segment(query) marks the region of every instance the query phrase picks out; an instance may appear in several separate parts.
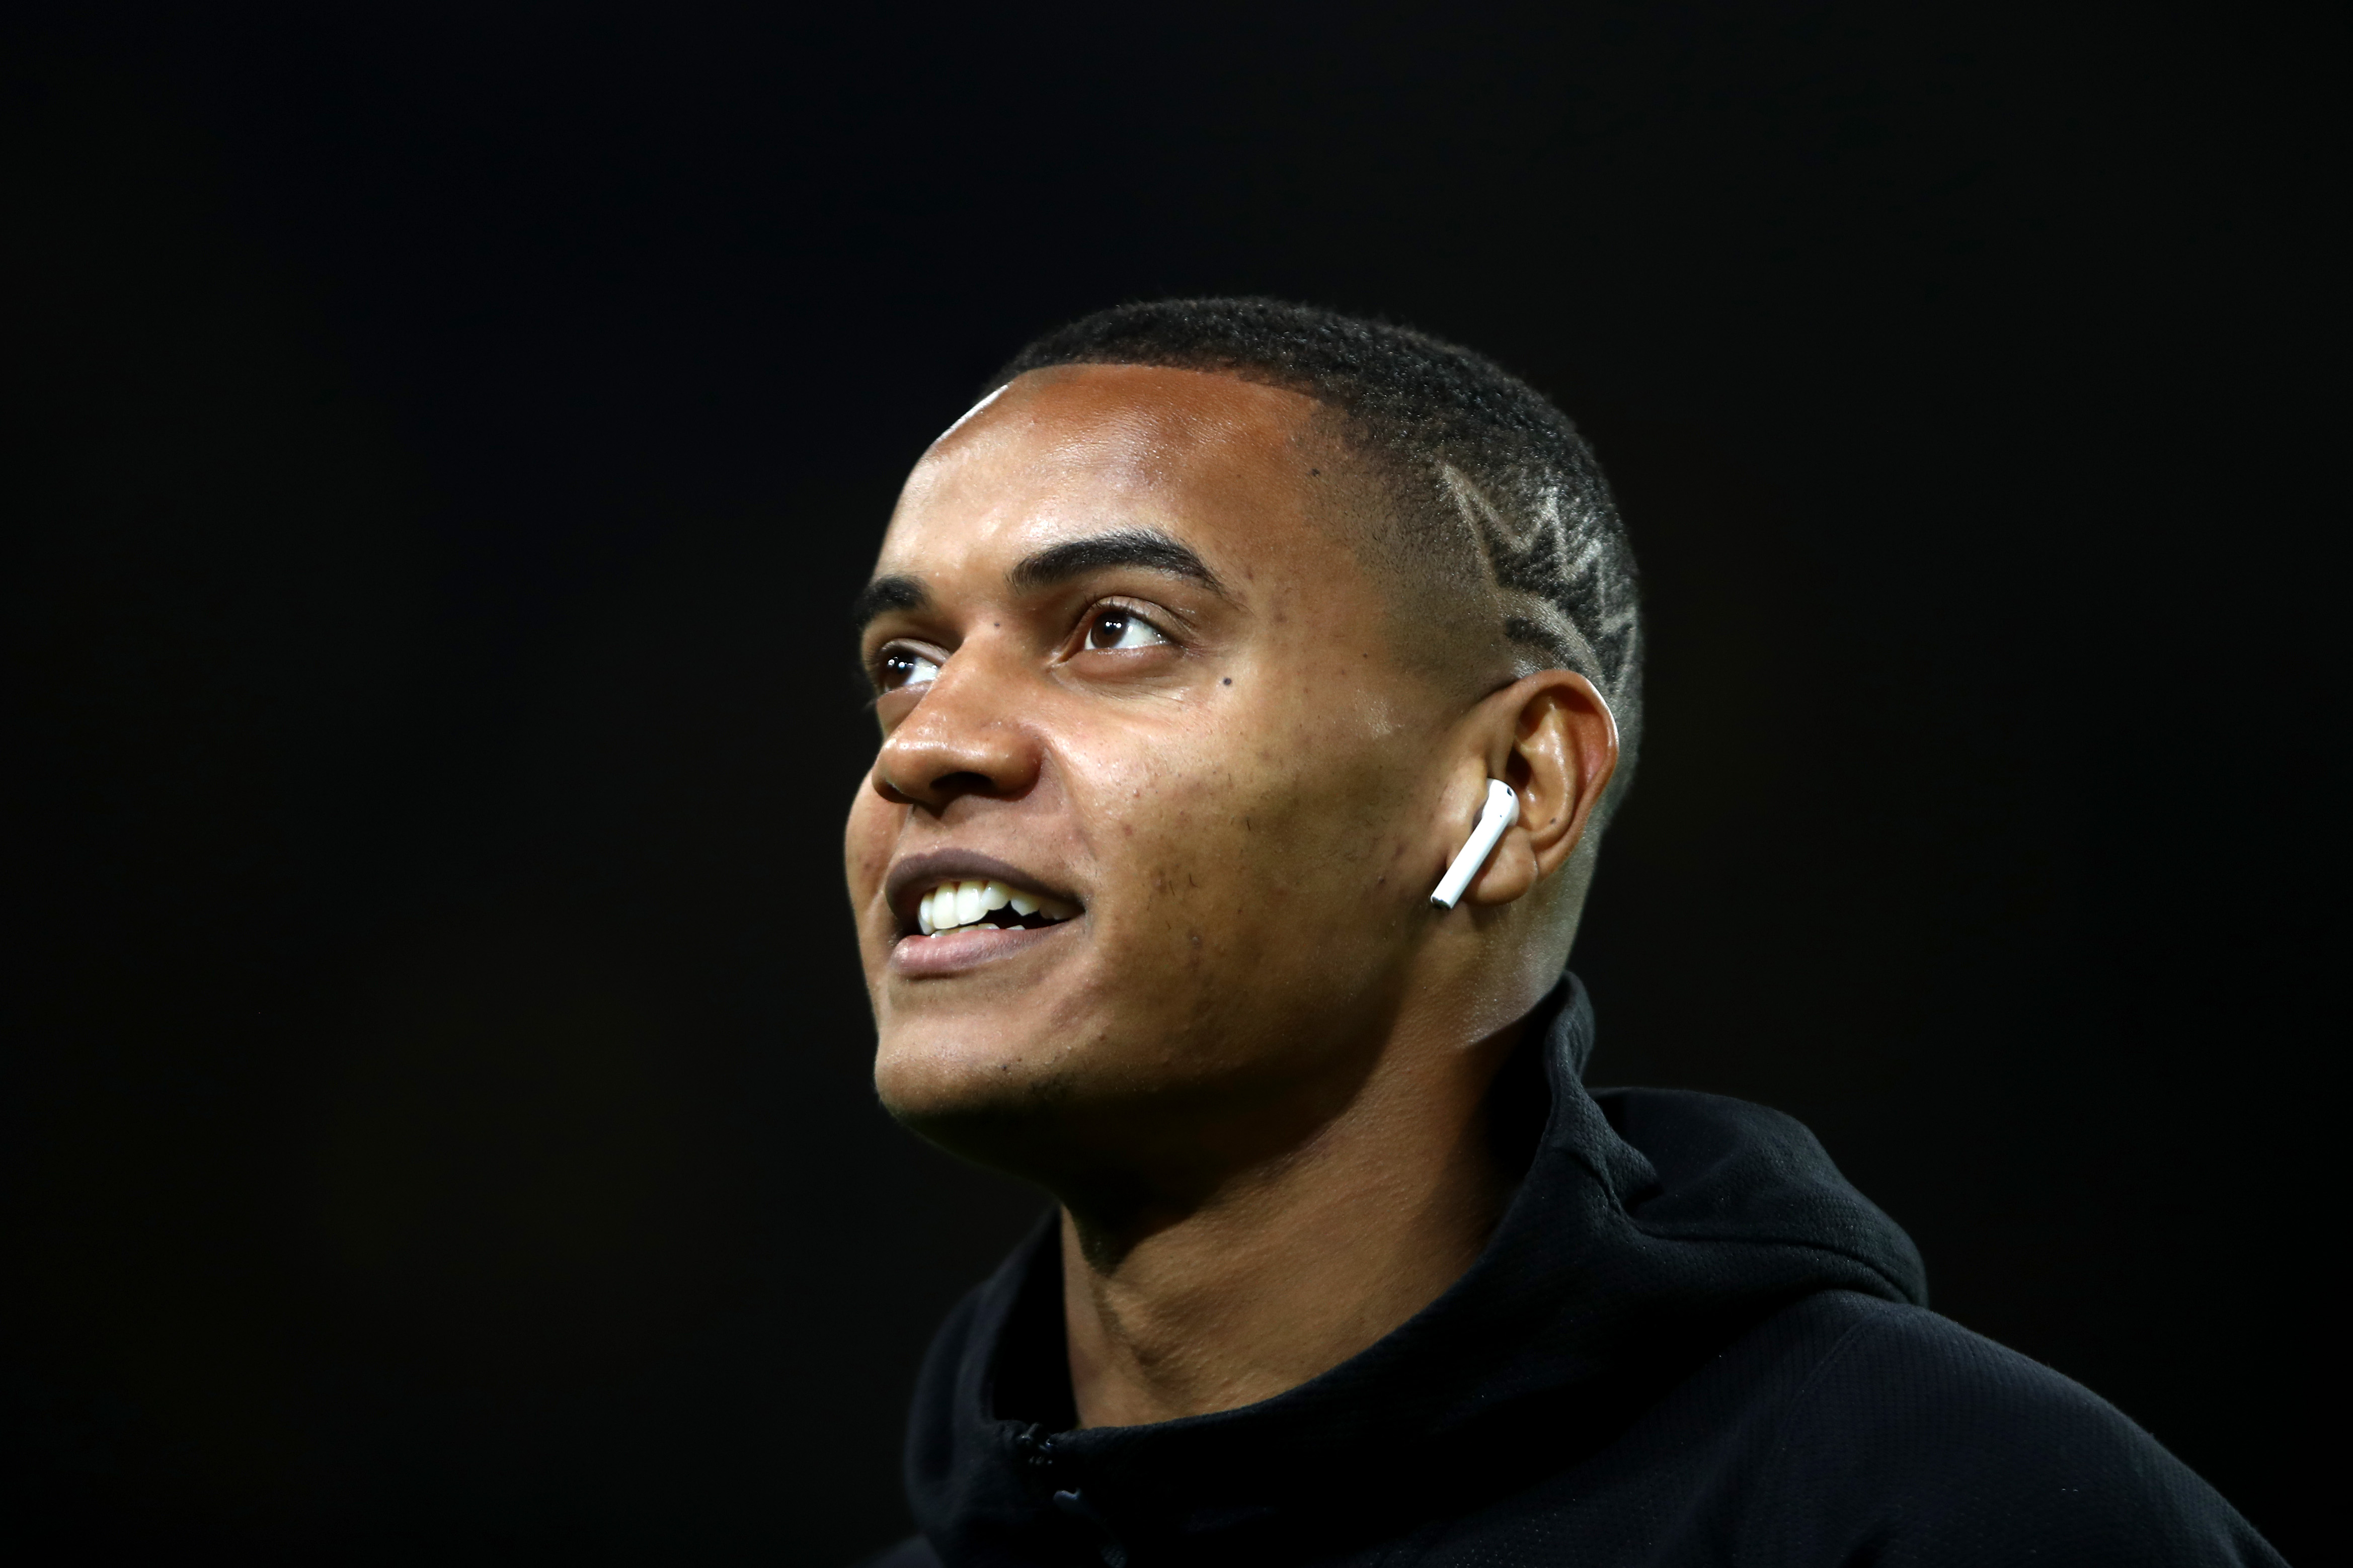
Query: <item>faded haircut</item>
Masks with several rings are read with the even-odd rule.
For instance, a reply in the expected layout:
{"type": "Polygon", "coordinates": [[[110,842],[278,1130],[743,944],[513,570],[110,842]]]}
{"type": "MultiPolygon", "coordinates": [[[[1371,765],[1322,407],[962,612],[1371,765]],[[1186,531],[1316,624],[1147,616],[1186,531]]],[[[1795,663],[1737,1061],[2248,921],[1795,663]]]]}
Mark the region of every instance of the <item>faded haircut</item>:
{"type": "Polygon", "coordinates": [[[1040,336],[1019,352],[983,389],[990,392],[1029,371],[1078,363],[1129,364],[1212,372],[1302,393],[1335,410],[1347,446],[1364,457],[1388,506],[1363,520],[1357,541],[1367,559],[1404,586],[1409,640],[1419,658],[1470,681],[1501,683],[1539,668],[1566,668],[1587,677],[1609,702],[1620,731],[1621,760],[1593,822],[1602,827],[1630,784],[1641,730],[1642,634],[1636,565],[1617,507],[1592,451],[1570,420],[1540,394],[1482,355],[1406,328],[1266,299],[1192,299],[1141,302],[1106,309],[1040,336]]]}

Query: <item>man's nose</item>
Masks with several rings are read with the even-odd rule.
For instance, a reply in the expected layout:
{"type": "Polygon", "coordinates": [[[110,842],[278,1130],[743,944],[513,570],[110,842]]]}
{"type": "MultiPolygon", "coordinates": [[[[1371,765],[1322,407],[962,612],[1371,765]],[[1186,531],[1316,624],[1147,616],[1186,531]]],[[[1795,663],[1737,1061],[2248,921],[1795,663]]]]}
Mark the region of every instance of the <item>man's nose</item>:
{"type": "Polygon", "coordinates": [[[964,795],[1007,796],[1022,793],[1035,778],[1038,756],[1010,682],[969,647],[945,661],[931,687],[882,744],[873,773],[876,790],[895,803],[913,803],[939,811],[964,795]]]}

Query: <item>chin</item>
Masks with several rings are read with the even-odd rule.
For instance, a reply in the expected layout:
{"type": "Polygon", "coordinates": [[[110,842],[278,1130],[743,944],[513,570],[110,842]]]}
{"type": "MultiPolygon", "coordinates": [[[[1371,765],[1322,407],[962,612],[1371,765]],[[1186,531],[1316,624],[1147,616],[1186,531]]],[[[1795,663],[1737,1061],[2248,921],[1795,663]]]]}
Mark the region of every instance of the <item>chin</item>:
{"type": "Polygon", "coordinates": [[[883,1109],[910,1131],[961,1157],[1018,1173],[1027,1163],[1020,1153],[1034,1147],[1070,1096],[1062,1074],[1046,1063],[1047,1052],[1025,1050],[1017,1046],[984,1047],[921,1044],[885,1037],[878,1050],[873,1081],[883,1109]]]}

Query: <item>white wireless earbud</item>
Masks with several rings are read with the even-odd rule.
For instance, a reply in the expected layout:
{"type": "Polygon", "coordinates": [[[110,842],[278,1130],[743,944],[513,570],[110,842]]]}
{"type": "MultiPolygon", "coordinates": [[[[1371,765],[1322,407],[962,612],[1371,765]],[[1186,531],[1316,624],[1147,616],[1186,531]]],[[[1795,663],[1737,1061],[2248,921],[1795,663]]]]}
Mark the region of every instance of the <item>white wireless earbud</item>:
{"type": "Polygon", "coordinates": [[[1490,779],[1480,817],[1464,846],[1450,866],[1430,899],[1433,906],[1451,910],[1505,832],[1518,820],[1520,806],[1516,792],[1504,781],[1490,779]]]}

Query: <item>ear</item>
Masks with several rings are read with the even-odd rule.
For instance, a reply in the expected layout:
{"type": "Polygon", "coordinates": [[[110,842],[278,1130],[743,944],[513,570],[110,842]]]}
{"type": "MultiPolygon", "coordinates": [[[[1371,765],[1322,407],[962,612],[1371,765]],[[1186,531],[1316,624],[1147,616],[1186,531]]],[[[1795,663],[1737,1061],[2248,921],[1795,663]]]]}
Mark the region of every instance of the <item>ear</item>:
{"type": "Polygon", "coordinates": [[[1528,674],[1484,700],[1472,719],[1484,731],[1489,776],[1504,780],[1518,793],[1521,813],[1465,893],[1469,902],[1501,905],[1525,896],[1541,879],[1556,872],[1576,849],[1617,765],[1620,742],[1609,706],[1584,676],[1561,668],[1528,674]]]}

